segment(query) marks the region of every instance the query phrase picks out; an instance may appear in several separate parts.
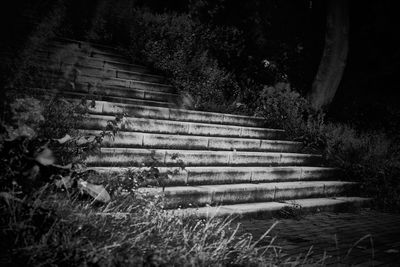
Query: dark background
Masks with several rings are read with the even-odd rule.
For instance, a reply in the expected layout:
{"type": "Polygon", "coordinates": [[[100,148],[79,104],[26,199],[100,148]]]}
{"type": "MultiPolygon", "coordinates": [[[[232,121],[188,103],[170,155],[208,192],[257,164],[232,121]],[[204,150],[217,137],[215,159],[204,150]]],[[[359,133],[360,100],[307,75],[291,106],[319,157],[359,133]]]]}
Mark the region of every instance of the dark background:
{"type": "MultiPolygon", "coordinates": [[[[230,60],[221,55],[216,55],[227,69],[238,72],[245,66],[251,71],[251,63],[260,64],[260,59],[276,59],[288,76],[290,82],[295,89],[305,95],[311,86],[323,49],[325,25],[325,1],[281,0],[224,1],[220,0],[209,1],[167,0],[137,0],[134,5],[147,7],[156,12],[189,12],[199,21],[212,25],[226,25],[234,27],[244,32],[242,56],[230,60]],[[296,49],[302,52],[295,54],[296,49]]],[[[395,133],[399,128],[400,107],[399,100],[400,55],[399,34],[400,17],[393,1],[350,1],[350,48],[345,73],[335,98],[328,111],[329,118],[336,121],[349,122],[361,129],[382,129],[395,133]]],[[[63,26],[56,34],[78,39],[85,39],[97,6],[101,0],[88,0],[56,1],[44,0],[38,1],[16,0],[1,3],[1,40],[0,44],[1,54],[0,76],[3,82],[12,74],[14,60],[24,47],[27,36],[34,30],[41,18],[57,5],[62,4],[66,7],[66,17],[63,22],[63,26]]],[[[267,78],[258,77],[260,81],[269,82],[267,78]]]]}

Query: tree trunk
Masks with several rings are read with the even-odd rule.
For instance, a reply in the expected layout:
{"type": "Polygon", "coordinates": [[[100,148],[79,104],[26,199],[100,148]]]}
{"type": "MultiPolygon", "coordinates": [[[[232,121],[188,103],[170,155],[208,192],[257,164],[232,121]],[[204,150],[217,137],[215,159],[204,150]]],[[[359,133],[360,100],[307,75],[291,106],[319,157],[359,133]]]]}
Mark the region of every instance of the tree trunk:
{"type": "Polygon", "coordinates": [[[323,55],[315,78],[313,83],[311,92],[309,95],[309,99],[313,107],[317,109],[328,106],[332,102],[341,80],[345,68],[348,51],[348,34],[349,28],[348,5],[348,0],[327,0],[327,15],[326,26],[325,45],[323,55]]]}

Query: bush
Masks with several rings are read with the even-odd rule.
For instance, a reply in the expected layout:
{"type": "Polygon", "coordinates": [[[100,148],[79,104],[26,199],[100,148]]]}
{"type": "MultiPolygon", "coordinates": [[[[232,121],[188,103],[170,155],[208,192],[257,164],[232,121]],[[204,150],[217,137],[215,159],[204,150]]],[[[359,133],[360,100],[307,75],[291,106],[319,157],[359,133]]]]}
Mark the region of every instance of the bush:
{"type": "Polygon", "coordinates": [[[0,189],[6,191],[21,190],[22,194],[31,195],[35,189],[61,175],[65,176],[71,174],[87,155],[97,150],[104,134],[90,138],[79,135],[76,130],[81,120],[87,111],[87,105],[85,101],[75,104],[69,102],[62,98],[54,97],[47,100],[39,100],[30,96],[24,96],[18,95],[11,101],[6,110],[7,120],[1,122],[0,143],[1,160],[0,165],[3,171],[0,176],[0,189]]]}
{"type": "Polygon", "coordinates": [[[361,182],[361,192],[366,196],[374,198],[376,206],[383,210],[400,212],[400,156],[399,151],[400,147],[398,143],[383,133],[379,132],[367,132],[359,133],[353,128],[347,125],[335,124],[326,125],[325,133],[326,145],[325,153],[327,158],[333,165],[341,168],[346,179],[361,182]]]}
{"type": "Polygon", "coordinates": [[[232,104],[236,99],[240,91],[236,76],[225,68],[217,59],[216,54],[232,54],[240,43],[240,32],[233,28],[225,27],[219,27],[211,28],[197,21],[185,12],[179,14],[172,12],[156,13],[144,8],[126,9],[128,2],[117,6],[109,6],[93,35],[96,41],[107,41],[120,44],[132,58],[136,62],[148,65],[170,78],[170,83],[182,93],[191,95],[194,100],[192,107],[196,109],[218,111],[227,111],[234,108],[232,104]]]}
{"type": "Polygon", "coordinates": [[[304,152],[322,153],[328,165],[338,167],[343,170],[343,179],[360,182],[362,195],[374,198],[376,207],[385,210],[400,211],[400,164],[400,146],[397,139],[389,137],[384,132],[364,131],[360,132],[352,126],[341,123],[333,123],[325,122],[325,113],[313,110],[305,98],[296,92],[291,90],[288,84],[278,84],[274,87],[266,87],[262,92],[257,113],[265,118],[267,126],[285,129],[289,138],[304,142],[304,152]]]}
{"type": "Polygon", "coordinates": [[[265,119],[266,124],[270,127],[282,128],[290,132],[298,132],[304,122],[304,114],[309,111],[309,107],[307,101],[298,93],[292,90],[289,84],[285,83],[279,83],[274,86],[265,86],[260,95],[259,102],[259,106],[257,113],[265,119]]]}
{"type": "Polygon", "coordinates": [[[188,93],[194,97],[194,108],[199,109],[206,109],[216,111],[223,111],[235,99],[238,89],[238,85],[234,76],[219,65],[216,60],[210,54],[208,50],[209,43],[213,41],[211,34],[201,25],[191,20],[189,16],[185,14],[181,15],[173,14],[154,14],[141,10],[137,10],[134,15],[137,27],[131,27],[131,52],[140,51],[140,55],[136,52],[137,56],[145,60],[157,69],[172,77],[171,82],[179,91],[188,93]]]}

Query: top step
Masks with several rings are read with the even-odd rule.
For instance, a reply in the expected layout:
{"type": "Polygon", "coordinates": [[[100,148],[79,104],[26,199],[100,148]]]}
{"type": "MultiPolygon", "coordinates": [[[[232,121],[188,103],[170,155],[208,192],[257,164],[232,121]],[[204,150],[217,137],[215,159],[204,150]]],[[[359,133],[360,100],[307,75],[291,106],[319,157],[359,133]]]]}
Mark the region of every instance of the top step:
{"type": "Polygon", "coordinates": [[[85,46],[90,46],[94,48],[100,49],[113,53],[120,53],[120,50],[117,48],[112,46],[99,44],[89,42],[85,41],[81,41],[63,37],[57,37],[53,39],[53,43],[54,42],[61,44],[74,44],[80,47],[87,45],[85,46]]]}
{"type": "Polygon", "coordinates": [[[100,58],[92,57],[87,53],[76,53],[75,51],[71,51],[65,48],[47,50],[42,48],[37,50],[36,51],[39,59],[47,59],[59,63],[74,64],[78,62],[89,66],[94,67],[110,69],[119,69],[124,71],[141,72],[147,74],[152,74],[155,72],[146,66],[123,62],[116,60],[100,58]]]}
{"type": "Polygon", "coordinates": [[[99,58],[105,60],[117,61],[125,63],[130,63],[126,56],[121,55],[121,54],[105,52],[102,50],[96,49],[89,46],[84,46],[80,47],[76,45],[63,45],[55,43],[49,43],[47,44],[40,49],[52,53],[69,52],[73,53],[77,55],[86,56],[97,58],[99,58]]]}

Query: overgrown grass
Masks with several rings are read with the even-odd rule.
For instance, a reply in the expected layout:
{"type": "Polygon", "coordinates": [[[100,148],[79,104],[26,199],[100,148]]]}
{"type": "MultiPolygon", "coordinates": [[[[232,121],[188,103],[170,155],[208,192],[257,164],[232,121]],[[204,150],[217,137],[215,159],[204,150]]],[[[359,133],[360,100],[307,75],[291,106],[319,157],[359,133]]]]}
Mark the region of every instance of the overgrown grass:
{"type": "Polygon", "coordinates": [[[274,244],[274,238],[267,232],[256,240],[249,234],[238,234],[239,226],[232,223],[232,218],[209,218],[185,217],[161,210],[162,199],[157,197],[149,197],[136,192],[124,197],[117,198],[105,206],[99,206],[91,200],[84,200],[73,194],[68,196],[65,192],[54,192],[53,186],[47,185],[36,192],[35,197],[31,202],[17,200],[2,193],[0,201],[2,216],[0,220],[3,237],[0,241],[3,261],[9,266],[79,266],[83,265],[106,266],[278,266],[299,266],[312,263],[319,265],[317,260],[309,258],[284,258],[281,249],[274,244]]]}

